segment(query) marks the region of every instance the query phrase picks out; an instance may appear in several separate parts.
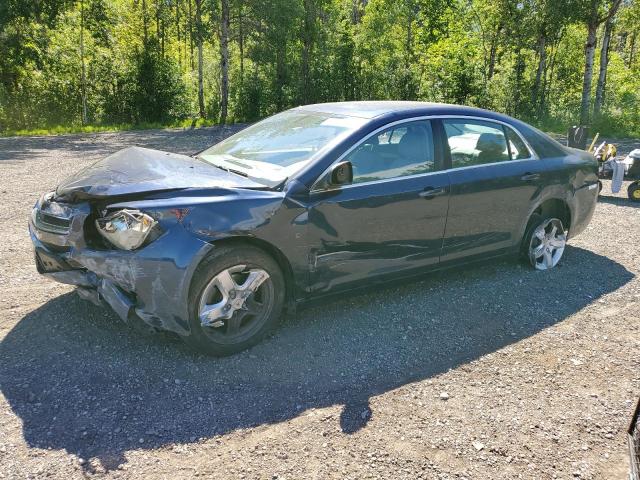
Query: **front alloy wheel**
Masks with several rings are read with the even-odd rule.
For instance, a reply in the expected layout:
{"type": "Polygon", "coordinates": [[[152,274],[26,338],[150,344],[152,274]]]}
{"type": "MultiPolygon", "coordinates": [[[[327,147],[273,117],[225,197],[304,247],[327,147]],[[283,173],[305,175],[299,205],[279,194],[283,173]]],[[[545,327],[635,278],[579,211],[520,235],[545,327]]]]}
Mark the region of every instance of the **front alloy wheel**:
{"type": "Polygon", "coordinates": [[[556,218],[548,218],[539,223],[532,231],[529,242],[528,253],[531,264],[538,270],[547,270],[556,266],[562,257],[567,241],[567,233],[564,228],[562,222],[556,218]]]}
{"type": "Polygon", "coordinates": [[[216,247],[211,255],[204,260],[195,273],[190,290],[190,333],[183,339],[189,344],[203,353],[218,356],[233,354],[255,345],[277,325],[284,304],[285,294],[285,283],[283,275],[276,261],[263,251],[252,246],[240,245],[216,247]]]}
{"type": "Polygon", "coordinates": [[[205,333],[223,343],[232,342],[247,336],[258,327],[272,308],[274,299],[273,284],[268,273],[264,270],[259,268],[249,268],[245,265],[235,265],[222,271],[213,277],[200,296],[199,309],[198,315],[202,326],[206,328],[205,333]]]}

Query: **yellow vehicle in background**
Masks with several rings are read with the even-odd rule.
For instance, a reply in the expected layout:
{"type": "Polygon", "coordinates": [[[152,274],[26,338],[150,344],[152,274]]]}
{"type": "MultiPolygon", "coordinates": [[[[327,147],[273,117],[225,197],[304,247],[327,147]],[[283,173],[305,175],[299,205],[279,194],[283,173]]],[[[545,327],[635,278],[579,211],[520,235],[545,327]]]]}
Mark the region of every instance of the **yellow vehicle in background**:
{"type": "MultiPolygon", "coordinates": [[[[631,201],[640,202],[640,149],[635,149],[623,159],[617,159],[617,146],[604,142],[593,151],[598,162],[599,168],[598,173],[599,179],[612,179],[616,168],[623,168],[622,177],[625,180],[631,180],[632,182],[627,189],[628,197],[631,201]]],[[[597,134],[589,150],[592,151],[594,145],[597,140],[597,134]]],[[[603,183],[599,182],[600,191],[603,183]]]]}

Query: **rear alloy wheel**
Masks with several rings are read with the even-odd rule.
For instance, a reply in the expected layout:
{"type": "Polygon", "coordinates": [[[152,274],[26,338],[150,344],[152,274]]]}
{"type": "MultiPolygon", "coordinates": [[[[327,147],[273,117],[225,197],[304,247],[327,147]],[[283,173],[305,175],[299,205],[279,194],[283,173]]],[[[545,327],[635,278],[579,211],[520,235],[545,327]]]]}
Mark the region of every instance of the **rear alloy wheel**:
{"type": "Polygon", "coordinates": [[[190,318],[191,334],[184,340],[203,353],[219,356],[227,355],[241,351],[257,343],[277,324],[284,301],[284,279],[276,262],[269,256],[260,250],[250,247],[222,247],[202,263],[194,278],[191,290],[190,318]]]}
{"type": "Polygon", "coordinates": [[[530,231],[528,242],[528,257],[531,264],[538,270],[547,270],[556,266],[562,257],[567,241],[567,233],[564,228],[562,222],[557,218],[546,218],[534,224],[535,225],[530,231]]]}

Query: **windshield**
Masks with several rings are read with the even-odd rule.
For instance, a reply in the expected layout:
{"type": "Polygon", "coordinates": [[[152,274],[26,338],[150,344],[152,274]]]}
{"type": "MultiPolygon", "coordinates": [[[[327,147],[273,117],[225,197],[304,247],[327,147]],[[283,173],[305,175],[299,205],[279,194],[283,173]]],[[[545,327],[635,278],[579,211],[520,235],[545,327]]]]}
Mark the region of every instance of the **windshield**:
{"type": "Polygon", "coordinates": [[[307,165],[315,154],[333,145],[364,124],[367,120],[359,118],[299,110],[290,110],[268,118],[245,129],[199,154],[198,158],[214,165],[245,176],[268,186],[276,186],[307,165]]]}

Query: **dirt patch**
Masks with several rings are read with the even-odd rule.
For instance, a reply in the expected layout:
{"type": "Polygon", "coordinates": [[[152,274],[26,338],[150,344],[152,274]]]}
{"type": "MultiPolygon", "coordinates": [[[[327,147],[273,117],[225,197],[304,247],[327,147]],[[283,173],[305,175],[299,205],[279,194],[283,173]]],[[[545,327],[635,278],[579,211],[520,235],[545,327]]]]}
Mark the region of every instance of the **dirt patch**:
{"type": "Polygon", "coordinates": [[[628,465],[625,434],[640,388],[640,209],[620,195],[611,195],[608,181],[591,226],[568,247],[560,268],[545,273],[533,271],[511,259],[428,276],[421,280],[308,307],[286,321],[273,337],[248,352],[221,360],[195,355],[170,334],[145,339],[125,327],[112,312],[79,299],[70,288],[47,281],[36,273],[25,222],[36,197],[76,170],[120,148],[133,144],[184,153],[194,153],[234,130],[213,128],[190,131],[170,130],[56,137],[0,138],[0,225],[2,229],[0,291],[0,477],[11,478],[192,478],[436,478],[510,479],[517,478],[626,478],[628,465]]]}

